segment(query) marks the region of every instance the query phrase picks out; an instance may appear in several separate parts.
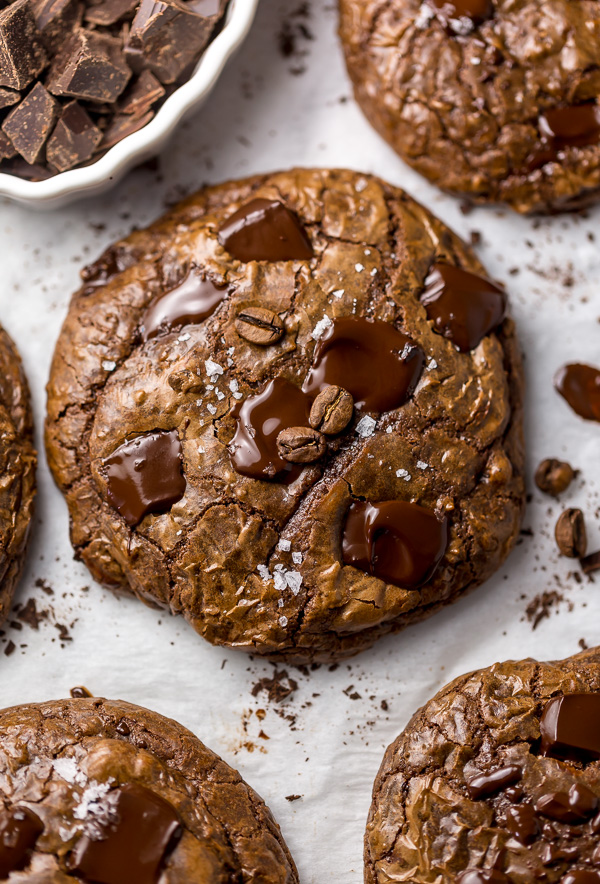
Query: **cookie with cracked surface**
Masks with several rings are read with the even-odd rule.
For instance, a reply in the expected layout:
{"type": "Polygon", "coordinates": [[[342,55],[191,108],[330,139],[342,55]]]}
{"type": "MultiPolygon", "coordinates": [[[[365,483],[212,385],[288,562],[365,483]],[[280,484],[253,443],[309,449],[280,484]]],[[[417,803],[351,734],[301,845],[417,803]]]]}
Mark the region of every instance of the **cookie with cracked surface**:
{"type": "Polygon", "coordinates": [[[523,213],[569,211],[593,203],[600,197],[600,74],[597,63],[600,52],[600,8],[591,0],[574,3],[569,0],[465,0],[341,0],[341,37],[356,99],[372,125],[411,166],[444,189],[475,202],[504,203],[523,213]]]}
{"type": "Polygon", "coordinates": [[[488,280],[472,252],[442,224],[402,192],[373,177],[340,170],[297,170],[232,182],[203,190],[148,229],[116,245],[84,273],[84,287],[74,296],[55,353],[49,387],[47,446],[50,465],[70,507],[74,548],[99,581],[182,615],[210,642],[301,660],[341,658],[451,602],[495,572],[518,535],[524,493],[520,357],[503,290],[488,280]]]}
{"type": "Polygon", "coordinates": [[[0,877],[29,884],[66,884],[76,881],[109,884],[228,884],[257,881],[267,884],[295,884],[299,878],[279,828],[265,804],[234,770],[177,722],[127,702],[92,698],[82,698],[26,705],[0,710],[0,877]]]}
{"type": "Polygon", "coordinates": [[[22,364],[14,344],[6,332],[0,326],[0,625],[8,615],[15,588],[22,572],[33,512],[36,484],[35,476],[36,456],[33,446],[33,422],[29,391],[22,364]]]}
{"type": "Polygon", "coordinates": [[[600,825],[600,650],[595,648],[557,662],[539,663],[531,659],[499,663],[455,679],[417,712],[397,740],[389,746],[375,782],[365,841],[365,883],[378,884],[408,880],[417,884],[526,884],[541,881],[555,884],[596,884],[600,881],[600,852],[597,847],[600,825]]]}

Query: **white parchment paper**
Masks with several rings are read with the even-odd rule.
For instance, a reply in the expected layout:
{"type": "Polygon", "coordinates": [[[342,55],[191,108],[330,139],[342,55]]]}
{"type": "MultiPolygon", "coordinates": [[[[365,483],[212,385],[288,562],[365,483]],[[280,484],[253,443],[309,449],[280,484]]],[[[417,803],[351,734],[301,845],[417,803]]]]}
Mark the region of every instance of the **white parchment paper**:
{"type": "Polygon", "coordinates": [[[352,99],[336,35],[336,7],[313,1],[310,18],[297,14],[296,0],[263,0],[250,37],[199,114],[183,126],[160,160],[160,173],[138,169],[104,198],[79,202],[63,210],[38,214],[6,202],[0,203],[0,319],[19,344],[32,385],[40,452],[38,512],[28,568],[16,599],[21,605],[33,596],[40,608],[54,611],[37,629],[8,627],[0,642],[0,705],[68,696],[70,686],[84,684],[97,694],[128,699],[178,719],[240,771],[268,802],[280,823],[305,884],[362,882],[362,839],[372,783],[384,750],[419,705],[456,674],[509,657],[559,658],[600,641],[600,579],[576,582],[573,563],[557,556],[552,539],[554,523],[562,506],[582,506],[587,516],[590,551],[600,547],[599,501],[600,425],[579,420],[552,389],[552,374],[567,360],[600,364],[600,213],[535,221],[497,210],[478,210],[464,216],[457,201],[440,193],[408,169],[369,127],[352,99]],[[325,666],[307,675],[289,670],[299,687],[282,706],[250,693],[259,678],[272,675],[273,665],[207,645],[180,620],[158,615],[135,601],[119,600],[93,583],[85,569],[71,558],[66,508],[47,471],[41,437],[47,375],[52,351],[81,267],[116,238],[160,215],[166,202],[209,182],[294,165],[338,165],[373,172],[403,187],[467,239],[473,230],[482,233],[477,249],[491,276],[507,283],[526,359],[529,502],[523,538],[502,571],[474,594],[422,624],[387,640],[331,672],[325,666]],[[559,504],[534,489],[531,474],[545,456],[565,457],[582,473],[559,504]],[[540,592],[555,590],[561,596],[534,631],[524,609],[540,592]],[[294,37],[294,53],[285,59],[278,46],[283,24],[294,37]],[[56,623],[67,625],[71,641],[62,641],[56,623]],[[9,657],[2,654],[11,640],[17,647],[9,657]],[[55,593],[45,594],[41,581],[55,593]]]}

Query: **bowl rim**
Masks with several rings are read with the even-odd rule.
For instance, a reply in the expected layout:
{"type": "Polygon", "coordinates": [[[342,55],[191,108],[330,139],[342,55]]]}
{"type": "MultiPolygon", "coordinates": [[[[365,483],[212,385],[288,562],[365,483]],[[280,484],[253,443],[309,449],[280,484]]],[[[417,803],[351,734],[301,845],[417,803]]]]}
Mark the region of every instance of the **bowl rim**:
{"type": "Polygon", "coordinates": [[[151,121],[139,130],[127,136],[111,148],[95,162],[89,165],[65,171],[45,180],[34,182],[0,171],[0,196],[33,203],[38,202],[54,201],[62,197],[97,189],[114,179],[113,183],[130,167],[157,153],[185,114],[208,94],[216,82],[232,53],[242,42],[249,31],[260,0],[230,0],[224,26],[204,51],[192,76],[169,96],[151,121]]]}

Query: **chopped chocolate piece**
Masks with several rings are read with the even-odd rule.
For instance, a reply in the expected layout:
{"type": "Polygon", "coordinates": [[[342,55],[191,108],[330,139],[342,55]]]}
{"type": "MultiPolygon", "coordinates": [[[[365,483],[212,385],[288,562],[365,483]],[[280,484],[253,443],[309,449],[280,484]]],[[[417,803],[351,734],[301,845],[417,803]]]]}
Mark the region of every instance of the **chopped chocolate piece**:
{"type": "Polygon", "coordinates": [[[538,488],[543,492],[553,496],[557,496],[566,490],[576,476],[576,472],[568,463],[553,458],[549,458],[542,461],[537,468],[535,475],[535,482],[538,488]]]}
{"type": "Polygon", "coordinates": [[[489,772],[480,774],[470,779],[467,783],[467,791],[472,799],[477,800],[491,796],[511,785],[519,781],[522,777],[522,769],[516,765],[508,765],[489,772]]]}
{"type": "Polygon", "coordinates": [[[210,17],[199,15],[179,0],[142,0],[134,19],[125,49],[126,58],[134,71],[138,72],[144,68],[150,69],[163,84],[174,84],[195,61],[208,41],[214,24],[210,17]]]}
{"type": "Polygon", "coordinates": [[[18,155],[16,149],[7,135],[2,131],[0,131],[0,160],[9,159],[18,155]]]}
{"type": "Polygon", "coordinates": [[[523,804],[509,807],[506,813],[506,827],[509,833],[518,841],[524,845],[529,845],[535,840],[540,830],[539,820],[536,812],[529,802],[524,802],[523,804]]]}
{"type": "Polygon", "coordinates": [[[43,160],[44,145],[54,125],[59,108],[59,104],[47,91],[39,81],[20,104],[11,111],[2,125],[2,129],[12,142],[18,153],[31,165],[43,160]]]}
{"type": "Polygon", "coordinates": [[[100,150],[106,150],[113,146],[129,135],[133,134],[145,126],[154,116],[154,111],[150,111],[141,117],[137,117],[130,115],[116,115],[109,124],[104,133],[103,139],[100,145],[100,150]]]}
{"type": "Polygon", "coordinates": [[[47,145],[47,159],[49,163],[61,172],[71,168],[86,160],[91,156],[102,138],[102,133],[95,125],[87,113],[75,100],[65,107],[47,145]]]}
{"type": "Polygon", "coordinates": [[[1,168],[2,172],[15,175],[29,181],[41,181],[52,177],[52,172],[45,166],[38,164],[29,164],[20,156],[4,161],[1,168]]]}
{"type": "Polygon", "coordinates": [[[243,262],[260,261],[310,260],[314,254],[311,242],[298,216],[280,201],[261,198],[255,198],[244,205],[226,219],[225,223],[220,227],[218,234],[219,243],[236,259],[243,262]]]}
{"type": "Polygon", "coordinates": [[[580,559],[580,564],[584,573],[588,574],[600,569],[600,551],[596,551],[580,559]]]}
{"type": "Polygon", "coordinates": [[[24,868],[28,863],[31,851],[44,828],[43,824],[39,817],[29,809],[24,807],[16,807],[8,811],[3,808],[0,817],[0,877],[4,879],[8,878],[11,872],[24,868]]]}
{"type": "Polygon", "coordinates": [[[86,22],[99,26],[110,26],[133,13],[139,1],[140,0],[105,0],[97,5],[87,7],[85,14],[86,22]]]}
{"type": "Polygon", "coordinates": [[[0,11],[0,85],[19,90],[26,88],[31,82],[45,67],[47,59],[30,5],[28,0],[18,0],[0,11]]]}
{"type": "Polygon", "coordinates": [[[119,113],[124,114],[131,115],[136,118],[142,116],[150,109],[153,104],[165,95],[165,89],[156,78],[149,70],[144,70],[128,89],[119,102],[119,113]]]}
{"type": "Polygon", "coordinates": [[[70,36],[71,32],[80,25],[82,17],[83,7],[80,0],[34,0],[33,9],[36,22],[43,44],[52,55],[58,52],[66,39],[70,36]]]}
{"type": "Polygon", "coordinates": [[[584,364],[575,363],[566,365],[559,370],[554,380],[555,388],[565,399],[570,406],[578,415],[587,420],[600,421],[600,369],[584,364]]]}
{"type": "Polygon", "coordinates": [[[15,104],[19,101],[21,96],[19,92],[14,90],[4,88],[0,88],[0,109],[6,108],[15,104]]]}
{"type": "Polygon", "coordinates": [[[125,62],[119,40],[105,35],[79,30],[68,41],[64,48],[55,58],[47,82],[48,90],[59,96],[68,96],[93,102],[115,102],[123,91],[131,76],[131,71],[125,62]]]}
{"type": "Polygon", "coordinates": [[[570,693],[550,699],[546,704],[540,720],[541,741],[540,754],[560,759],[582,761],[600,758],[600,693],[570,693]]]}
{"type": "Polygon", "coordinates": [[[600,139],[600,106],[594,102],[551,109],[545,112],[539,119],[540,131],[544,140],[549,141],[555,150],[559,150],[569,147],[582,147],[598,143],[600,139]]]}

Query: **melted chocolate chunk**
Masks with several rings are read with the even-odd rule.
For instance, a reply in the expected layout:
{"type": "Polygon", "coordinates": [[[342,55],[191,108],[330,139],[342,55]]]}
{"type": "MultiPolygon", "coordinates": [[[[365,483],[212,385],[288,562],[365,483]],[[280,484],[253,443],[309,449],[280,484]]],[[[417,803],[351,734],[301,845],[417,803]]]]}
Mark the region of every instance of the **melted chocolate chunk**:
{"type": "Polygon", "coordinates": [[[103,461],[103,471],[107,480],[108,501],[124,518],[131,527],[137,526],[148,513],[164,513],[185,495],[186,482],[183,472],[182,449],[177,430],[169,431],[157,431],[139,436],[117,448],[112,455],[103,461]]]}
{"type": "Polygon", "coordinates": [[[581,147],[600,143],[600,107],[595,103],[587,103],[549,110],[539,118],[539,126],[543,139],[549,142],[556,151],[569,147],[581,147]]]}
{"type": "Polygon", "coordinates": [[[551,699],[545,706],[540,722],[541,740],[540,753],[545,756],[549,756],[561,759],[582,761],[600,758],[600,693],[573,693],[551,699]]]}
{"type": "Polygon", "coordinates": [[[511,785],[520,781],[522,774],[521,768],[515,765],[508,765],[490,772],[479,774],[468,781],[467,786],[467,790],[471,798],[476,799],[486,798],[502,790],[511,785]]]}
{"type": "Polygon", "coordinates": [[[431,579],[446,550],[448,542],[448,524],[446,519],[440,520],[433,511],[419,505],[402,501],[388,501],[383,503],[355,502],[350,506],[344,529],[342,544],[343,561],[389,583],[408,588],[418,588],[431,579]]]}
{"type": "Polygon", "coordinates": [[[11,872],[22,869],[27,865],[31,851],[44,828],[42,821],[28,808],[16,807],[8,811],[0,811],[0,878],[6,879],[11,872]]]}
{"type": "Polygon", "coordinates": [[[342,318],[334,321],[317,344],[314,354],[312,366],[303,385],[303,391],[314,397],[330,384],[342,387],[352,394],[357,408],[375,412],[389,411],[400,407],[413,392],[420,378],[424,362],[424,353],[411,339],[384,321],[370,321],[360,318],[342,318]]]}
{"type": "Polygon", "coordinates": [[[600,872],[588,869],[581,869],[568,872],[561,880],[560,884],[600,884],[600,872]]]}
{"type": "Polygon", "coordinates": [[[461,352],[467,352],[478,346],[482,339],[499,326],[505,316],[507,303],[504,291],[487,279],[445,263],[435,263],[425,282],[425,290],[421,298],[429,319],[433,322],[436,331],[453,342],[461,352]]]}
{"type": "Polygon", "coordinates": [[[313,257],[312,245],[297,215],[280,201],[258,198],[252,200],[230,216],[220,229],[218,235],[219,242],[233,257],[242,262],[265,261],[308,260],[313,257]]]}
{"type": "Polygon", "coordinates": [[[211,315],[226,295],[227,286],[216,284],[209,279],[203,279],[196,270],[191,270],[178,286],[164,294],[147,308],[142,321],[143,339],[148,340],[158,335],[186,325],[199,323],[211,315]]]}
{"type": "Polygon", "coordinates": [[[509,884],[509,880],[504,873],[494,869],[469,869],[459,873],[456,879],[457,884],[509,884]]]}
{"type": "Polygon", "coordinates": [[[531,804],[524,803],[520,805],[509,807],[506,812],[506,827],[511,835],[520,843],[524,845],[529,845],[535,840],[540,831],[540,826],[537,814],[531,804]]]}
{"type": "Polygon", "coordinates": [[[598,806],[598,799],[592,791],[582,784],[574,784],[568,792],[551,792],[540,797],[536,802],[536,810],[544,816],[558,821],[573,824],[582,822],[594,814],[598,806]]]}
{"type": "Polygon", "coordinates": [[[107,884],[156,884],[166,852],[173,847],[177,838],[181,833],[181,825],[175,809],[161,797],[148,789],[136,784],[128,784],[118,790],[114,807],[115,822],[110,822],[105,829],[101,840],[94,840],[89,836],[83,836],[77,844],[70,859],[70,870],[90,881],[107,884]]]}
{"type": "Polygon", "coordinates": [[[560,369],[555,378],[555,387],[575,412],[584,419],[600,421],[600,370],[591,366],[576,363],[567,365],[560,369]]]}
{"type": "Polygon", "coordinates": [[[279,455],[276,440],[280,431],[294,427],[308,426],[311,401],[298,387],[283,378],[276,378],[267,384],[261,392],[248,398],[235,408],[233,414],[237,421],[237,428],[229,447],[232,463],[237,472],[248,477],[290,482],[299,475],[300,468],[292,466],[279,455]]]}

